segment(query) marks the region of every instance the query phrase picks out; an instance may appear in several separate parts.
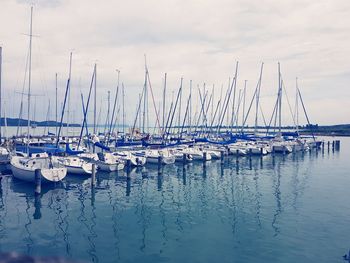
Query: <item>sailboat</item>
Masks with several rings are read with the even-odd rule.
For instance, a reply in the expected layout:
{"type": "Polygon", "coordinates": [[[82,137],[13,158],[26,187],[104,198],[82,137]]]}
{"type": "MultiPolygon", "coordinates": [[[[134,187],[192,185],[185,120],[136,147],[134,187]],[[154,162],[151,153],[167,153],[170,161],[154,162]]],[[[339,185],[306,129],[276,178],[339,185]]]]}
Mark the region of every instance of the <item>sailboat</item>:
{"type": "Polygon", "coordinates": [[[40,174],[42,178],[42,182],[56,182],[60,181],[66,177],[67,171],[66,167],[61,167],[58,162],[46,153],[29,154],[29,131],[30,123],[29,119],[30,113],[30,99],[31,77],[31,66],[32,32],[32,25],[33,7],[31,7],[30,32],[29,58],[28,91],[28,111],[27,134],[27,153],[20,156],[15,155],[11,157],[11,161],[10,161],[12,173],[15,178],[29,182],[35,182],[35,174],[37,169],[40,169],[40,174]]]}

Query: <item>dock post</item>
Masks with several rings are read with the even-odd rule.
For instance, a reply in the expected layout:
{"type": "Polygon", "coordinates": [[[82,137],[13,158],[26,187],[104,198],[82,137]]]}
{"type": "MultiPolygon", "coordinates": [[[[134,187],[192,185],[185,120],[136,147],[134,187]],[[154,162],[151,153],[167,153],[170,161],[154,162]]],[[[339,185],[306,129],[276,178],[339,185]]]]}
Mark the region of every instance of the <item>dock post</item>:
{"type": "Polygon", "coordinates": [[[183,153],[183,157],[182,160],[184,166],[186,162],[186,155],[187,154],[183,153]]]}
{"type": "Polygon", "coordinates": [[[206,172],[206,164],[207,156],[207,152],[203,152],[203,165],[204,175],[206,172]]]}
{"type": "Polygon", "coordinates": [[[292,150],[293,155],[295,155],[296,151],[296,147],[297,146],[293,145],[292,150]]]}
{"type": "Polygon", "coordinates": [[[161,174],[162,158],[162,157],[160,154],[158,157],[158,174],[161,174]]]}
{"type": "Polygon", "coordinates": [[[260,155],[263,156],[263,147],[261,147],[260,150],[260,155]]]}
{"type": "Polygon", "coordinates": [[[327,149],[329,153],[330,147],[330,141],[328,141],[327,144],[327,149]]]}
{"type": "Polygon", "coordinates": [[[324,153],[324,141],[322,141],[321,146],[322,153],[324,153]]]}
{"type": "Polygon", "coordinates": [[[236,149],[236,163],[240,162],[239,161],[239,151],[240,150],[236,149]]]}
{"type": "Polygon", "coordinates": [[[251,159],[252,155],[252,149],[250,147],[249,152],[249,159],[251,159]]]}
{"type": "Polygon", "coordinates": [[[41,194],[41,169],[36,169],[35,172],[35,194],[36,196],[41,194]]]}
{"type": "Polygon", "coordinates": [[[340,140],[336,140],[335,143],[335,148],[338,152],[340,149],[340,140]]]}
{"type": "Polygon", "coordinates": [[[220,154],[221,165],[225,164],[224,163],[224,151],[221,151],[220,154]]]}
{"type": "Polygon", "coordinates": [[[130,176],[131,166],[131,160],[128,159],[126,162],[126,168],[127,176],[127,180],[130,180],[130,176]]]}
{"type": "Polygon", "coordinates": [[[92,168],[91,183],[91,187],[94,187],[95,185],[96,171],[96,164],[94,163],[92,164],[92,168]]]}

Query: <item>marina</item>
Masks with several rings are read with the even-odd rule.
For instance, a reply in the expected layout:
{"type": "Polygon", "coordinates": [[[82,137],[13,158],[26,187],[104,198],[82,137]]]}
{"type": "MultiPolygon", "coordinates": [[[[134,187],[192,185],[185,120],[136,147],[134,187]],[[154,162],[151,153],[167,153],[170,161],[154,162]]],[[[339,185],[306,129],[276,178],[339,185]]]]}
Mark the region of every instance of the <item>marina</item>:
{"type": "MultiPolygon", "coordinates": [[[[3,7],[21,15],[0,14],[1,23],[17,19],[13,24],[17,31],[21,24],[28,24],[21,42],[5,26],[0,35],[0,263],[43,262],[81,263],[86,262],[209,262],[341,262],[350,260],[349,228],[350,206],[348,201],[350,144],[348,116],[343,106],[349,90],[337,95],[335,91],[348,86],[334,80],[347,78],[334,59],[344,57],[320,47],[335,39],[328,37],[322,42],[306,30],[293,30],[293,37],[299,31],[309,33],[298,41],[279,42],[288,26],[281,21],[278,36],[270,45],[269,52],[263,51],[265,39],[270,33],[260,33],[260,23],[253,22],[219,24],[236,15],[223,15],[235,6],[239,9],[243,4],[207,2],[207,10],[221,9],[220,15],[205,16],[195,22],[198,6],[190,12],[191,1],[184,6],[177,3],[166,13],[167,6],[152,7],[147,14],[143,1],[124,12],[113,13],[107,3],[91,6],[91,17],[82,11],[89,1],[66,10],[67,16],[60,8],[72,6],[74,2],[32,3],[25,17],[19,7],[27,1],[10,1],[3,7]],[[310,59],[319,52],[323,54],[322,60],[310,59]],[[49,29],[48,21],[63,28],[49,29]],[[331,68],[336,64],[336,69],[324,71],[321,64],[331,68]],[[240,37],[231,34],[231,30],[240,32],[240,37]],[[172,16],[174,10],[180,15],[181,19],[172,16]],[[24,61],[21,73],[20,55],[24,61]],[[243,31],[231,27],[238,24],[243,31]],[[249,48],[255,42],[255,52],[249,48]],[[216,31],[209,30],[215,23],[216,31]],[[127,19],[136,15],[130,23],[127,19]],[[323,63],[332,57],[334,61],[323,63]],[[140,36],[132,35],[139,30],[140,36]]],[[[268,8],[264,23],[276,12],[282,20],[284,10],[272,11],[268,8]]],[[[238,11],[238,15],[245,18],[259,6],[238,11]]],[[[122,3],[120,10],[129,4],[122,3]]]]}
{"type": "Polygon", "coordinates": [[[62,183],[54,185],[43,185],[41,195],[35,195],[33,186],[10,176],[4,176],[1,181],[0,202],[0,250],[39,256],[58,255],[67,258],[92,262],[155,262],[212,262],[217,260],[218,254],[222,262],[254,262],[258,257],[260,262],[278,261],[283,262],[313,261],[315,255],[323,255],[317,262],[342,262],[341,255],[347,250],[349,207],[347,196],[349,179],[346,175],[349,165],[348,161],[350,141],[344,137],[340,151],[325,148],[302,153],[244,157],[226,156],[223,161],[215,160],[162,166],[160,171],[154,165],[109,173],[97,172],[95,185],[91,185],[91,178],[87,176],[67,176],[62,183]]]}

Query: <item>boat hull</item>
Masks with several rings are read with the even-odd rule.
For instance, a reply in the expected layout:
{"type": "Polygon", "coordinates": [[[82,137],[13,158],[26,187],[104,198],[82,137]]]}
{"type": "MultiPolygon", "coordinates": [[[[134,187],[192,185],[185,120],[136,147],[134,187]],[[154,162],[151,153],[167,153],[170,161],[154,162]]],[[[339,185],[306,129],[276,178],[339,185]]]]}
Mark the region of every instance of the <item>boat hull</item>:
{"type": "MultiPolygon", "coordinates": [[[[35,181],[35,169],[29,168],[31,167],[26,167],[20,164],[19,161],[21,157],[15,156],[13,156],[11,160],[11,170],[14,177],[20,180],[21,180],[34,183],[35,181]]],[[[41,170],[40,168],[41,179],[42,183],[54,182],[58,182],[64,179],[67,173],[67,169],[65,168],[42,168],[41,170]]]]}

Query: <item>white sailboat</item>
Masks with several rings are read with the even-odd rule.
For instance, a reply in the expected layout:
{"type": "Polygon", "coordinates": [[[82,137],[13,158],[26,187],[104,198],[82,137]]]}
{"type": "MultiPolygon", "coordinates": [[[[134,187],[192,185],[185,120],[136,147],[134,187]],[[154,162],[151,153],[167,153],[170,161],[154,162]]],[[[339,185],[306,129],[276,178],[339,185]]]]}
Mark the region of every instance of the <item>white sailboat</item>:
{"type": "MultiPolygon", "coordinates": [[[[43,154],[36,154],[33,156],[29,154],[29,148],[27,144],[27,152],[27,156],[12,156],[10,161],[12,173],[15,178],[29,182],[35,182],[35,171],[39,168],[43,182],[56,182],[60,181],[65,178],[67,173],[67,169],[58,165],[54,160],[45,153],[43,154]]],[[[30,35],[29,52],[29,61],[28,84],[28,104],[27,139],[27,143],[29,142],[30,113],[30,99],[31,77],[31,60],[32,38],[32,23],[33,7],[31,7],[30,35]]]]}
{"type": "Polygon", "coordinates": [[[37,154],[33,157],[12,156],[10,161],[11,167],[12,172],[14,177],[21,180],[29,182],[35,182],[35,170],[40,169],[41,179],[42,177],[42,182],[58,182],[64,179],[67,173],[67,169],[61,166],[46,154],[37,154]]]}
{"type": "Polygon", "coordinates": [[[118,156],[111,153],[99,153],[97,154],[98,158],[99,159],[92,161],[97,164],[99,170],[107,172],[112,172],[124,169],[124,161],[118,156]]]}
{"type": "Polygon", "coordinates": [[[59,163],[64,167],[66,168],[68,173],[78,175],[91,175],[92,173],[92,163],[90,163],[76,156],[69,156],[65,157],[61,157],[57,158],[58,163],[59,163]]]}

